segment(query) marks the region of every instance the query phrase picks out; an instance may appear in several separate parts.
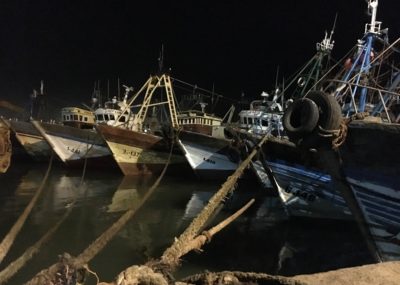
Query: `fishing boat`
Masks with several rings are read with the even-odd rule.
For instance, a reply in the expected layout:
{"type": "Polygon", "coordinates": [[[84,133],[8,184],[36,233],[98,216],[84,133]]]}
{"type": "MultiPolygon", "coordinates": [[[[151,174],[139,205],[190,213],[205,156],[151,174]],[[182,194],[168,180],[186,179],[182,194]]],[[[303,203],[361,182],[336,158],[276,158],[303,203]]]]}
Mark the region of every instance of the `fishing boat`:
{"type": "MultiPolygon", "coordinates": [[[[358,41],[351,56],[344,63],[345,74],[330,81],[335,88],[329,92],[320,92],[317,100],[313,100],[317,107],[318,122],[312,131],[292,136],[291,140],[300,148],[312,149],[319,154],[319,164],[329,173],[332,185],[338,190],[357,221],[364,235],[374,241],[374,247],[377,260],[400,260],[400,163],[398,147],[400,143],[399,100],[400,73],[398,67],[400,63],[398,58],[400,38],[390,45],[387,35],[387,29],[381,29],[381,22],[376,20],[378,0],[369,0],[368,7],[371,17],[371,22],[366,24],[363,37],[358,41]],[[339,121],[339,126],[328,125],[335,121],[339,121]]],[[[302,109],[304,103],[297,102],[297,111],[302,109]]],[[[289,122],[294,122],[295,118],[288,114],[289,122]]],[[[309,152],[303,150],[303,155],[310,157],[309,152]]],[[[304,125],[300,123],[299,128],[304,125]]]]}
{"type": "MultiPolygon", "coordinates": [[[[39,91],[39,93],[35,88],[30,96],[30,100],[29,117],[24,120],[14,118],[7,120],[3,119],[3,122],[9,126],[16,140],[13,147],[16,149],[17,145],[35,161],[48,161],[51,155],[51,148],[47,142],[45,141],[43,137],[31,123],[30,120],[45,120],[47,119],[45,115],[46,111],[46,97],[44,91],[44,84],[42,80],[39,91]]],[[[21,114],[27,112],[24,110],[15,110],[21,114]]],[[[17,149],[14,154],[20,154],[23,152],[17,149]]]]}
{"type": "Polygon", "coordinates": [[[131,115],[130,110],[127,106],[127,97],[130,90],[127,90],[123,101],[119,102],[115,97],[111,101],[105,102],[104,107],[99,107],[94,111],[76,107],[66,107],[61,109],[62,124],[39,122],[37,121],[31,122],[55,152],[62,162],[70,166],[75,166],[80,165],[85,161],[97,166],[109,166],[109,163],[114,163],[112,157],[111,152],[103,138],[97,133],[94,127],[97,123],[96,118],[102,123],[120,126],[127,123],[131,115]]]}
{"type": "MultiPolygon", "coordinates": [[[[205,112],[206,103],[200,102],[201,110],[191,110],[183,111],[178,113],[178,123],[180,127],[179,134],[179,144],[190,166],[198,178],[203,179],[225,179],[236,170],[240,162],[240,157],[236,151],[232,147],[232,140],[227,138],[224,131],[225,127],[222,123],[224,119],[205,112]]],[[[224,117],[226,118],[233,110],[232,108],[224,117]]]]}
{"type": "Polygon", "coordinates": [[[255,100],[250,103],[250,108],[245,110],[240,111],[239,116],[239,126],[240,128],[256,135],[272,134],[279,137],[284,135],[282,122],[283,110],[283,106],[277,101],[279,97],[279,89],[276,89],[276,91],[272,99],[273,100],[268,100],[269,94],[265,92],[261,93],[262,100],[255,100]]]}
{"type": "Polygon", "coordinates": [[[156,75],[151,76],[142,87],[132,98],[129,103],[129,107],[132,107],[134,102],[143,99],[138,106],[139,110],[135,115],[133,120],[123,127],[116,127],[105,124],[98,124],[96,128],[106,142],[112,153],[114,158],[124,175],[155,175],[159,174],[167,163],[172,150],[171,157],[168,168],[171,171],[182,171],[186,162],[177,144],[173,144],[174,138],[174,129],[178,129],[178,120],[174,94],[171,84],[171,77],[167,74],[156,75]],[[168,106],[169,116],[165,116],[165,110],[162,106],[168,106]]]}
{"type": "MultiPolygon", "coordinates": [[[[256,103],[255,111],[250,110],[243,112],[240,127],[240,132],[245,141],[253,142],[259,140],[266,135],[270,137],[261,150],[261,155],[259,160],[252,162],[252,167],[259,181],[267,188],[274,188],[281,199],[289,216],[294,217],[329,219],[352,219],[351,213],[339,191],[336,191],[328,171],[318,163],[319,157],[318,153],[310,152],[308,158],[303,154],[303,150],[296,147],[294,143],[290,141],[289,137],[293,137],[293,129],[288,128],[287,123],[288,115],[299,103],[307,92],[311,92],[311,97],[324,85],[318,81],[324,77],[330,66],[330,55],[333,48],[333,28],[330,34],[325,33],[324,39],[316,45],[317,49],[316,53],[297,73],[292,76],[288,84],[281,90],[276,86],[272,96],[265,95],[263,100],[256,103]],[[272,100],[266,100],[271,96],[272,100]]],[[[307,100],[303,110],[294,116],[300,120],[315,120],[316,106],[307,100]]],[[[307,131],[308,124],[300,132],[307,131]]]]}

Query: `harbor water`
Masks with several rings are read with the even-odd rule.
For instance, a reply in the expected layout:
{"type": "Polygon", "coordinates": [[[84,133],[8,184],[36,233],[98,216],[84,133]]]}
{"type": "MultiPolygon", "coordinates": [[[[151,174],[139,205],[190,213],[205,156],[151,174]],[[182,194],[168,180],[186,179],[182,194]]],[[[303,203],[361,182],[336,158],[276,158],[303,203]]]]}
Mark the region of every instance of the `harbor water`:
{"type": "MultiPolygon", "coordinates": [[[[249,178],[239,183],[237,189],[208,226],[213,225],[233,213],[255,196],[256,201],[251,208],[206,244],[201,253],[193,252],[183,257],[181,266],[174,276],[178,278],[205,271],[231,270],[261,272],[288,276],[325,271],[339,268],[372,263],[372,259],[355,223],[335,221],[288,219],[278,197],[262,188],[249,178]]],[[[76,256],[81,252],[128,209],[139,203],[157,177],[125,177],[118,171],[87,169],[83,180],[81,169],[68,170],[56,163],[52,168],[43,192],[6,258],[1,265],[1,269],[18,257],[56,224],[69,208],[73,207],[68,217],[40,251],[8,284],[23,284],[38,272],[57,261],[58,255],[66,252],[76,256]]],[[[101,281],[111,281],[126,267],[158,258],[185,229],[223,182],[199,181],[194,177],[165,176],[157,189],[129,222],[89,265],[90,269],[98,274],[101,281]]],[[[47,164],[19,163],[13,163],[7,174],[0,175],[0,236],[4,237],[40,186],[46,173],[47,164]]],[[[94,277],[89,277],[87,284],[96,284],[94,277]]]]}

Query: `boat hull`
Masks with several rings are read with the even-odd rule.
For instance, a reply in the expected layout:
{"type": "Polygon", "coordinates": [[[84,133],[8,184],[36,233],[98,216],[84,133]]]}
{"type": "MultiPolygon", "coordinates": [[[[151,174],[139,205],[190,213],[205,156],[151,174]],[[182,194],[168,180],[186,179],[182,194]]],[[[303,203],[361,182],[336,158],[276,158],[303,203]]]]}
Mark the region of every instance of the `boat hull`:
{"type": "Polygon", "coordinates": [[[189,164],[197,176],[202,179],[225,179],[236,170],[240,162],[239,156],[234,153],[229,140],[217,138],[202,134],[185,131],[181,131],[179,134],[180,146],[189,164]]]}
{"type": "Polygon", "coordinates": [[[70,166],[81,166],[86,160],[91,166],[108,167],[111,165],[104,162],[111,162],[112,158],[111,153],[104,140],[95,130],[87,129],[80,129],[62,125],[36,122],[42,130],[44,137],[49,144],[60,159],[61,161],[70,166]]]}
{"type": "Polygon", "coordinates": [[[15,121],[9,120],[11,121],[7,121],[15,135],[16,139],[32,159],[36,161],[48,161],[51,155],[52,150],[50,146],[37,129],[33,126],[31,122],[19,121],[15,121]]]}
{"type": "MultiPolygon", "coordinates": [[[[277,138],[271,136],[262,147],[264,163],[269,169],[265,169],[261,163],[253,163],[255,173],[260,181],[267,187],[272,184],[276,188],[289,216],[297,217],[339,220],[349,220],[353,219],[350,211],[342,197],[340,192],[336,190],[334,182],[320,159],[319,154],[315,152],[305,151],[297,147],[284,138],[277,138]],[[271,184],[270,177],[267,172],[268,171],[273,177],[275,181],[271,184]]],[[[250,140],[254,141],[255,137],[253,135],[250,140]]]]}
{"type": "MultiPolygon", "coordinates": [[[[124,175],[159,175],[168,161],[171,145],[166,140],[161,137],[145,133],[138,132],[101,124],[96,126],[97,129],[101,134],[107,143],[112,152],[114,158],[124,175]]],[[[185,159],[180,150],[174,145],[168,168],[169,171],[178,172],[182,170],[181,168],[187,166],[185,159]]]]}
{"type": "Polygon", "coordinates": [[[400,260],[400,255],[400,152],[399,148],[400,142],[400,124],[381,124],[362,121],[358,122],[356,121],[349,125],[347,138],[340,150],[340,155],[344,176],[354,195],[378,249],[380,257],[384,260],[400,260]]]}

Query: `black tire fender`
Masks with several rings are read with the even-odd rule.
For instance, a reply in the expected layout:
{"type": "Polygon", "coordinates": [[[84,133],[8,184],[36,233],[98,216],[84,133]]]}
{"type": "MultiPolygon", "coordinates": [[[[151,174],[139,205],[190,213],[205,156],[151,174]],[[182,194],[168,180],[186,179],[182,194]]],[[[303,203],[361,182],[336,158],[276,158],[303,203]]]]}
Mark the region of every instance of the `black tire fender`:
{"type": "Polygon", "coordinates": [[[300,143],[303,147],[312,148],[331,147],[331,138],[325,138],[320,135],[320,128],[327,130],[335,130],[339,129],[342,119],[342,113],[340,105],[337,101],[333,96],[321,91],[312,91],[305,97],[313,101],[318,107],[319,118],[317,124],[318,125],[313,132],[303,138],[303,139],[300,143]]]}
{"type": "Polygon", "coordinates": [[[306,98],[300,98],[292,103],[285,112],[282,119],[283,126],[289,138],[298,138],[310,133],[314,130],[318,123],[319,117],[318,107],[315,102],[310,99],[306,98]]]}
{"type": "Polygon", "coordinates": [[[329,130],[334,130],[339,129],[342,118],[342,113],[340,105],[334,97],[321,91],[312,91],[305,97],[313,101],[318,106],[319,116],[318,125],[324,129],[329,130]]]}

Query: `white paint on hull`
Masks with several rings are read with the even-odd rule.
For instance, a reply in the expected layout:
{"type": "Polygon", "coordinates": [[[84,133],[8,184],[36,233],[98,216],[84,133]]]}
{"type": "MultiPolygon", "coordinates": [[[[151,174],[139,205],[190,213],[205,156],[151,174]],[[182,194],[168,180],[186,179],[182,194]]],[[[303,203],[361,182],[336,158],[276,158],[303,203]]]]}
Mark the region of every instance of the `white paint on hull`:
{"type": "Polygon", "coordinates": [[[189,163],[193,170],[198,171],[210,170],[211,171],[234,171],[238,168],[238,163],[232,162],[226,155],[217,153],[218,149],[213,149],[204,147],[196,144],[188,143],[183,143],[181,140],[181,146],[189,163]]]}
{"type": "Polygon", "coordinates": [[[75,161],[87,158],[96,158],[111,155],[111,153],[108,147],[104,145],[100,145],[83,142],[68,138],[61,137],[48,134],[47,138],[53,147],[54,150],[63,162],[75,161]]]}
{"type": "Polygon", "coordinates": [[[46,142],[44,138],[40,136],[35,136],[22,133],[15,133],[16,138],[25,150],[32,158],[36,159],[40,159],[48,157],[50,157],[51,153],[51,149],[50,145],[46,142]]]}

